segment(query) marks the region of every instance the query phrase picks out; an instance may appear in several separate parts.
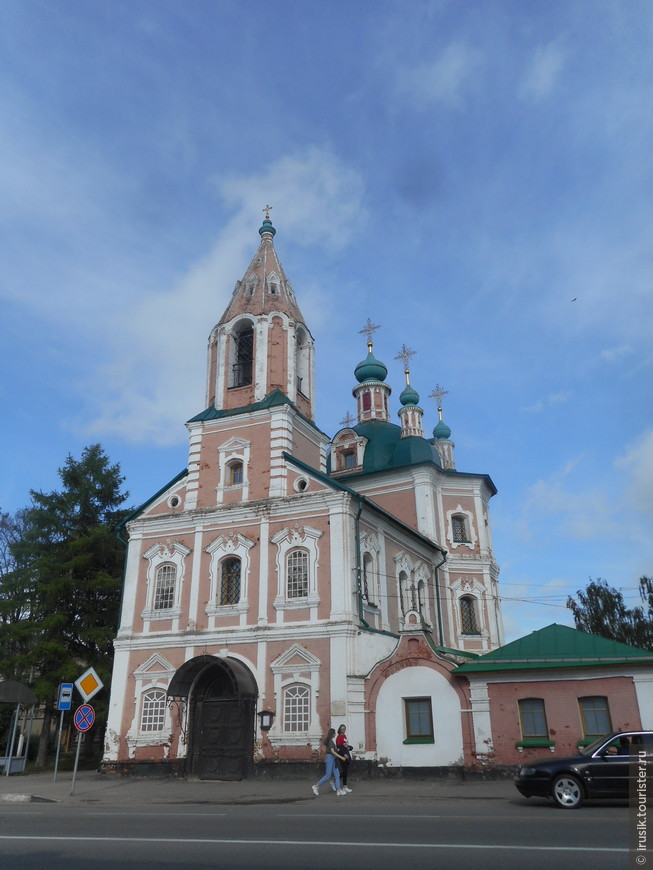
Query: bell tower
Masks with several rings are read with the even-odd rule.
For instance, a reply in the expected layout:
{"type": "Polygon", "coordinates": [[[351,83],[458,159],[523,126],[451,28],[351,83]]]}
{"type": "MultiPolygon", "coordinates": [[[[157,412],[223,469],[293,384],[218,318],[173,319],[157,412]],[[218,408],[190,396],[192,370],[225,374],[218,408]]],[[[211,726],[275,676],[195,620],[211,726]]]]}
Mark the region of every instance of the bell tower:
{"type": "Polygon", "coordinates": [[[269,216],[270,206],[264,209],[266,215],[259,232],[261,240],[257,251],[242,279],[236,282],[232,298],[220,320],[209,335],[208,354],[207,406],[213,405],[217,410],[230,410],[246,407],[261,400],[275,390],[281,390],[309,420],[314,420],[314,341],[299,308],[294,292],[277,255],[273,242],[276,233],[269,216]]]}

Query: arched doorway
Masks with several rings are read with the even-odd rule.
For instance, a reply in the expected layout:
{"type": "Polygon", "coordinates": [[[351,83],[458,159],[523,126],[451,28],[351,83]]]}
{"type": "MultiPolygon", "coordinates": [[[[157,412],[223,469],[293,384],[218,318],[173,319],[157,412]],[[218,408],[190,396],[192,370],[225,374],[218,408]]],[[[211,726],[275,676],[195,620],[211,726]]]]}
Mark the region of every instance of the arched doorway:
{"type": "Polygon", "coordinates": [[[168,697],[186,698],[188,702],[188,750],[186,766],[187,775],[207,780],[241,780],[252,772],[257,692],[255,680],[248,668],[236,659],[214,657],[206,655],[188,661],[175,673],[168,690],[168,697]]]}

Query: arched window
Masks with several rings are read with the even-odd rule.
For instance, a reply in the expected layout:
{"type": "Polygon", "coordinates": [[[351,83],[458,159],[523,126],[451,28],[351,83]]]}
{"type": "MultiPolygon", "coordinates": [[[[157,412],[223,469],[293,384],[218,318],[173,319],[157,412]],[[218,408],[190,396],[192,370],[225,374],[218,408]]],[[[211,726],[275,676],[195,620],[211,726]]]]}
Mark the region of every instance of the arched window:
{"type": "Polygon", "coordinates": [[[308,551],[300,549],[296,549],[289,552],[287,558],[287,598],[290,599],[300,598],[308,596],[309,577],[309,573],[308,551]]]}
{"type": "Polygon", "coordinates": [[[454,542],[461,543],[469,543],[469,536],[467,526],[466,517],[462,515],[453,515],[451,519],[452,527],[452,537],[454,542]]]}
{"type": "Polygon", "coordinates": [[[476,599],[471,596],[463,596],[460,600],[460,613],[462,634],[478,634],[479,632],[476,608],[476,599]]]}
{"type": "Polygon", "coordinates": [[[165,610],[173,608],[175,599],[176,574],[177,570],[175,565],[168,563],[159,566],[156,572],[153,606],[153,610],[165,610]]]}
{"type": "Polygon", "coordinates": [[[289,733],[305,732],[309,730],[310,720],[310,687],[298,684],[289,686],[284,690],[283,719],[283,731],[289,733]]]}
{"type": "Polygon", "coordinates": [[[405,571],[401,571],[399,575],[399,581],[402,611],[404,614],[413,608],[413,605],[410,593],[411,593],[408,576],[405,571]]]}
{"type": "Polygon", "coordinates": [[[241,560],[234,557],[230,557],[223,560],[221,568],[220,605],[227,605],[237,604],[240,599],[241,569],[241,560]]]}
{"type": "Polygon", "coordinates": [[[238,485],[242,485],[243,481],[243,463],[240,461],[235,461],[229,464],[227,476],[228,480],[228,485],[233,486],[238,485]]]}
{"type": "Polygon", "coordinates": [[[362,407],[363,411],[370,411],[372,406],[372,399],[371,392],[368,390],[363,393],[362,398],[362,407]]]}
{"type": "Polygon", "coordinates": [[[143,732],[154,732],[161,731],[165,727],[166,695],[165,691],[158,689],[152,689],[144,694],[142,700],[142,704],[140,730],[143,732]]]}
{"type": "Polygon", "coordinates": [[[374,603],[374,585],[373,568],[373,559],[370,553],[364,553],[363,558],[363,596],[366,601],[371,604],[374,603]]]}
{"type": "Polygon", "coordinates": [[[233,334],[234,349],[231,378],[231,387],[241,387],[252,383],[253,365],[254,332],[250,323],[246,321],[241,328],[233,334]]]}

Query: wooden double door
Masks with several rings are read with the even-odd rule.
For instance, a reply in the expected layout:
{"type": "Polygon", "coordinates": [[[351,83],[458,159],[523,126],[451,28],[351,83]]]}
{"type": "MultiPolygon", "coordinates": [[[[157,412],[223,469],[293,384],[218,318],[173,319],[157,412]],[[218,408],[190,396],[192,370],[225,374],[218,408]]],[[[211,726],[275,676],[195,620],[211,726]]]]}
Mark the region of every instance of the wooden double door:
{"type": "Polygon", "coordinates": [[[255,725],[256,697],[239,690],[238,682],[229,671],[228,664],[222,664],[212,666],[198,678],[190,703],[190,742],[189,749],[190,775],[206,780],[240,780],[252,773],[255,725]]]}

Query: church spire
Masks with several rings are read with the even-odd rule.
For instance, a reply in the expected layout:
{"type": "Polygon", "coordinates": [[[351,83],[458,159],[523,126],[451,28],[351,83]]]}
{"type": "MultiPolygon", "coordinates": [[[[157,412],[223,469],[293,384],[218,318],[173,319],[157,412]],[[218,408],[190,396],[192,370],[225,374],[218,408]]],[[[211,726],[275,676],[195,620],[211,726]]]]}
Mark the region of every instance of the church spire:
{"type": "Polygon", "coordinates": [[[372,351],[373,347],[372,335],[381,326],[374,324],[369,317],[366,324],[358,333],[367,335],[368,356],[357,364],[354,374],[359,383],[352,392],[357,401],[358,423],[373,420],[389,421],[389,415],[388,398],[392,389],[383,381],[387,375],[387,368],[382,362],[375,358],[372,351]]]}
{"type": "Polygon", "coordinates": [[[276,231],[270,219],[270,205],[263,209],[265,216],[259,231],[260,244],[241,280],[237,281],[230,302],[209,338],[209,369],[206,399],[218,409],[235,409],[245,407],[261,400],[275,390],[280,390],[311,420],[314,416],[313,391],[313,339],[305,323],[290,282],[277,255],[273,241],[276,231]]]}
{"type": "Polygon", "coordinates": [[[401,408],[398,413],[401,420],[402,438],[412,436],[423,437],[422,419],[423,411],[418,405],[419,395],[410,383],[410,360],[416,352],[404,345],[394,359],[401,361],[404,367],[404,372],[406,380],[406,386],[400,395],[401,408]]]}

